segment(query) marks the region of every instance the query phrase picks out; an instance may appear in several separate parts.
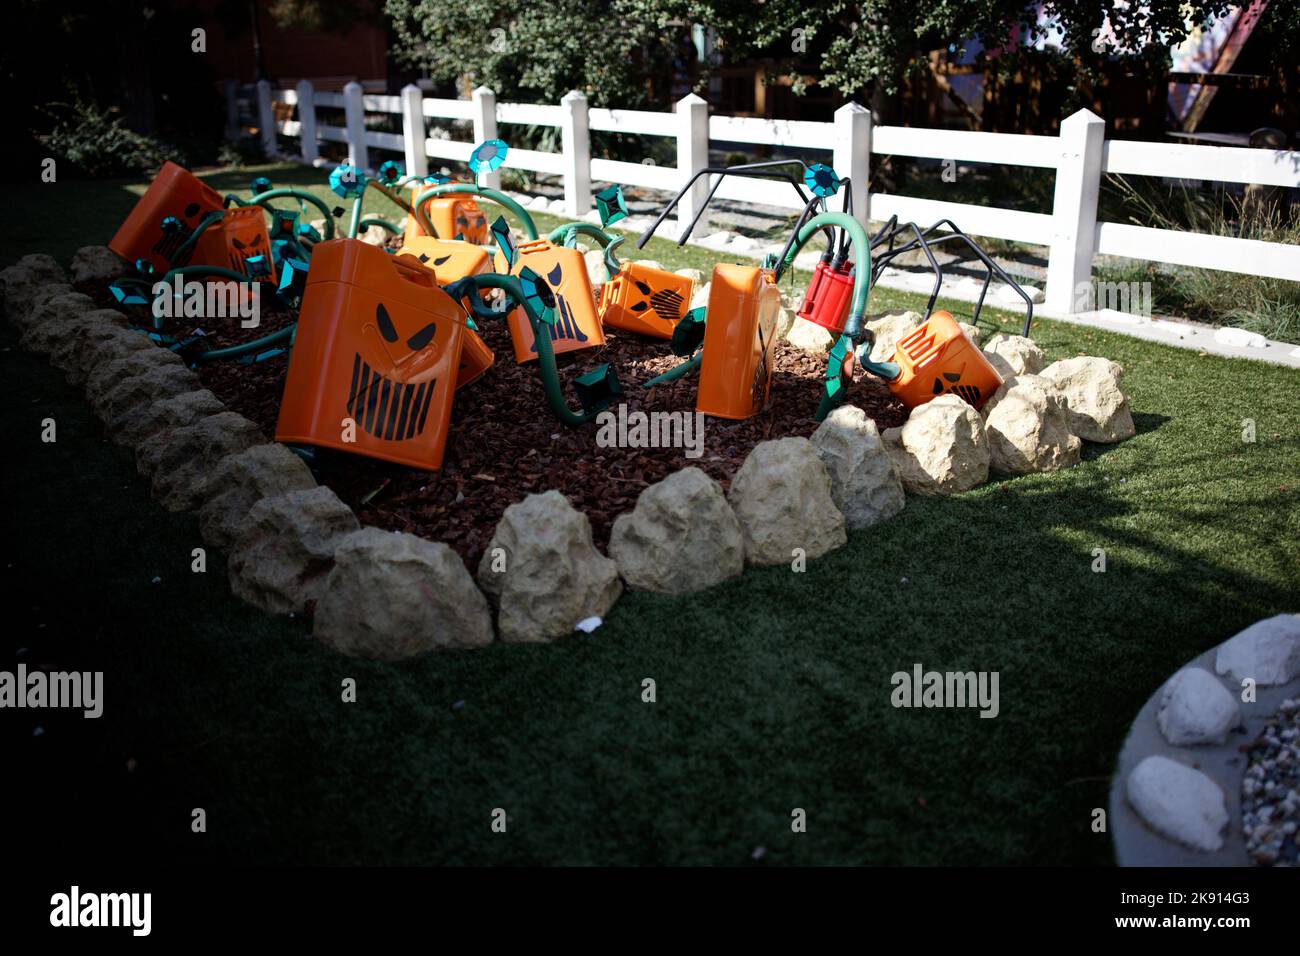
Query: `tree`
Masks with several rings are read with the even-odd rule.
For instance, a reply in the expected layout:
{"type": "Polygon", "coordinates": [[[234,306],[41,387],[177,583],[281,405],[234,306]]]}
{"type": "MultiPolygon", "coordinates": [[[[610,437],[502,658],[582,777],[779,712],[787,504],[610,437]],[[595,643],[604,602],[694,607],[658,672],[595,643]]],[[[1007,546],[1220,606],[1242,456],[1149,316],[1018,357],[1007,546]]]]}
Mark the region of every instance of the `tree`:
{"type": "Polygon", "coordinates": [[[571,89],[585,90],[596,106],[666,105],[667,93],[685,28],[672,26],[667,15],[655,9],[659,4],[641,0],[613,0],[607,4],[583,0],[549,0],[543,3],[504,4],[490,0],[465,0],[450,6],[443,0],[387,0],[385,11],[392,20],[395,39],[391,52],[403,65],[425,71],[430,78],[451,84],[489,85],[503,99],[554,102],[571,89]]]}

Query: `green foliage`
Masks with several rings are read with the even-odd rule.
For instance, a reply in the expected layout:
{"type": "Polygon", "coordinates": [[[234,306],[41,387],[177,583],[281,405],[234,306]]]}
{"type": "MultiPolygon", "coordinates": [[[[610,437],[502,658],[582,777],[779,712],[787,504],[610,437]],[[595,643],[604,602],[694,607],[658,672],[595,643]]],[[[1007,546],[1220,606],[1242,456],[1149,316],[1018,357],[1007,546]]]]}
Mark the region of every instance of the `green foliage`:
{"type": "MultiPolygon", "coordinates": [[[[1105,265],[1096,270],[1100,279],[1116,282],[1151,282],[1153,310],[1159,313],[1178,315],[1209,323],[1243,328],[1276,340],[1300,343],[1300,282],[1218,270],[1172,266],[1136,261],[1105,265]]],[[[1117,218],[1148,227],[1300,245],[1300,223],[1288,213],[1285,203],[1251,208],[1235,197],[1207,193],[1181,185],[1169,186],[1156,181],[1132,180],[1111,174],[1104,187],[1103,208],[1110,207],[1117,218]]]]}
{"type": "Polygon", "coordinates": [[[503,100],[552,103],[574,88],[586,92],[595,106],[631,107],[667,103],[667,87],[657,85],[671,74],[672,58],[686,31],[671,28],[652,0],[613,0],[607,4],[586,0],[558,0],[537,4],[503,4],[487,0],[464,0],[453,7],[440,0],[386,0],[385,11],[392,19],[395,38],[392,53],[403,64],[426,71],[430,77],[451,84],[488,85],[503,100]]]}
{"type": "MultiPolygon", "coordinates": [[[[1020,34],[1018,51],[997,57],[997,68],[1011,72],[1031,58],[1042,64],[1068,65],[1078,97],[1101,77],[1101,66],[1116,57],[1138,70],[1154,72],[1167,68],[1169,48],[1208,18],[1228,11],[1226,0],[1149,0],[1119,8],[1108,0],[1046,0],[1041,6],[1022,0],[832,0],[819,4],[794,0],[616,0],[611,4],[572,0],[514,8],[484,0],[466,0],[452,12],[439,0],[387,0],[386,10],[395,22],[396,52],[403,61],[447,82],[486,83],[503,96],[552,102],[569,89],[585,89],[599,105],[633,106],[648,99],[644,77],[652,77],[653,99],[663,100],[664,84],[653,81],[672,76],[673,60],[692,59],[686,25],[707,25],[715,32],[724,64],[762,57],[772,73],[798,77],[811,60],[824,73],[822,82],[849,96],[867,88],[894,93],[906,73],[925,71],[927,52],[948,47],[956,53],[972,37],[986,50],[1004,48],[1012,34],[1020,34]],[[1034,43],[1051,35],[1058,37],[1062,48],[1034,51],[1034,43]]],[[[1300,27],[1293,3],[1274,3],[1264,11],[1261,25],[1276,63],[1294,58],[1300,27]]],[[[802,81],[793,84],[796,94],[805,90],[802,81]]]]}
{"type": "Polygon", "coordinates": [[[264,164],[267,160],[264,148],[259,138],[251,137],[243,137],[237,140],[224,142],[218,152],[218,163],[225,168],[235,170],[255,165],[264,164]]]}
{"type": "Polygon", "coordinates": [[[128,129],[112,111],[79,100],[72,104],[49,104],[44,110],[55,119],[52,131],[38,138],[55,158],[69,162],[75,171],[96,178],[151,173],[168,160],[185,165],[186,159],[179,149],[156,138],[140,134],[128,129]]]}

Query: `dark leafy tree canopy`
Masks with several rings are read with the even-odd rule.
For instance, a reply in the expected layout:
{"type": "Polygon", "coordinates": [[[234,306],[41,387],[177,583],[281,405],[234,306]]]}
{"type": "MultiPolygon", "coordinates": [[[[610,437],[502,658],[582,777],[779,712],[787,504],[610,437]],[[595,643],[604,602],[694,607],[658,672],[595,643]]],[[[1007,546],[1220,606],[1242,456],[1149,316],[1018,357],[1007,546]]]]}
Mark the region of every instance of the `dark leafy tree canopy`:
{"type": "MultiPolygon", "coordinates": [[[[1135,0],[1123,5],[1112,0],[1048,0],[1040,5],[1019,0],[754,0],[562,0],[516,7],[487,0],[462,0],[454,10],[438,0],[387,0],[386,9],[394,21],[397,53],[402,60],[448,82],[465,77],[513,96],[530,94],[552,101],[569,88],[585,88],[595,100],[630,105],[664,90],[665,84],[646,86],[645,77],[671,67],[692,24],[710,27],[726,63],[758,57],[794,73],[813,65],[822,75],[821,82],[848,96],[871,88],[893,93],[908,70],[924,69],[926,53],[941,48],[958,52],[973,38],[984,51],[999,50],[998,65],[1011,70],[1028,55],[1070,62],[1085,76],[1108,59],[1121,58],[1139,69],[1157,71],[1167,67],[1170,48],[1211,17],[1225,14],[1231,5],[1223,0],[1135,0]],[[1053,44],[1035,52],[1036,43],[1051,36],[1053,44]]],[[[1299,0],[1272,0],[1261,24],[1275,60],[1293,63],[1300,41],[1299,0]]]]}

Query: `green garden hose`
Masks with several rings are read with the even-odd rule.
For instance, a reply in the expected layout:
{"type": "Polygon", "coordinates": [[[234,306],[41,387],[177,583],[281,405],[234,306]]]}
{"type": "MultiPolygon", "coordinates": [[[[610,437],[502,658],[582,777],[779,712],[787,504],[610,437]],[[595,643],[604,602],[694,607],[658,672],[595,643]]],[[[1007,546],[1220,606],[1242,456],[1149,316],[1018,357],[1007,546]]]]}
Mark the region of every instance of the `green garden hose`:
{"type": "Polygon", "coordinates": [[[531,326],[538,355],[539,369],[548,403],[561,422],[567,425],[580,425],[594,420],[599,410],[582,413],[572,411],[565,401],[550,336],[549,323],[541,317],[527,298],[517,276],[486,273],[464,277],[444,287],[444,291],[458,301],[471,300],[471,308],[480,316],[498,318],[508,312],[486,314],[474,306],[473,300],[478,298],[477,293],[485,289],[501,289],[511,301],[523,308],[531,326]]]}

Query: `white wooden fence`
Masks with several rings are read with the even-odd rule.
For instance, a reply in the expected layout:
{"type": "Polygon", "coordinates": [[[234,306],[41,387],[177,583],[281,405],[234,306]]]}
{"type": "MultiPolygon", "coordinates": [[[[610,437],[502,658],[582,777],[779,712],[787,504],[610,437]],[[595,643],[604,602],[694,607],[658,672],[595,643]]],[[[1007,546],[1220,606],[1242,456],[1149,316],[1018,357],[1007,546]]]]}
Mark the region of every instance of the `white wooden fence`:
{"type": "MultiPolygon", "coordinates": [[[[258,85],[259,126],[268,153],[278,153],[277,134],[300,137],[302,162],[316,162],[319,140],[346,143],[350,163],[369,170],[371,148],[403,153],[408,173],[428,174],[429,158],[460,162],[468,159],[473,143],[425,137],[425,117],[472,122],[474,143],[497,136],[500,125],[521,124],[559,128],[562,147],[560,153],[511,148],[505,166],[562,177],[567,214],[580,217],[590,209],[593,179],[676,192],[692,174],[708,165],[709,140],[827,151],[838,174],[850,177],[854,209],[861,220],[883,221],[892,215],[924,225],[950,218],[971,234],[1049,246],[1050,251],[1045,306],[1053,312],[1068,313],[1084,310],[1080,291],[1089,287],[1093,257],[1100,254],[1300,281],[1300,246],[1097,221],[1097,207],[1102,175],[1113,173],[1300,188],[1300,152],[1104,139],[1105,121],[1084,109],[1063,120],[1058,137],[872,125],[870,111],[853,102],[841,107],[830,122],[710,116],[707,103],[693,93],[681,99],[673,113],[590,108],[583,94],[571,91],[556,105],[498,103],[492,89],[477,88],[468,100],[426,98],[417,86],[407,86],[397,95],[369,95],[354,81],[340,93],[315,91],[307,80],[294,89],[276,90],[265,80],[258,85]],[[867,191],[873,154],[996,163],[1056,170],[1053,212],[1045,214],[867,191]],[[676,166],[672,168],[591,157],[590,132],[596,130],[665,137],[676,141],[676,166]],[[366,130],[367,113],[401,116],[402,134],[366,130]],[[345,126],[318,124],[318,106],[343,109],[345,126]],[[273,101],[295,106],[296,119],[276,122],[273,101]]],[[[715,195],[724,198],[786,208],[800,208],[795,194],[762,181],[728,177],[715,195]]],[[[690,221],[705,198],[709,186],[703,177],[679,205],[679,215],[690,221]]],[[[499,186],[499,172],[482,178],[484,185],[499,186]]]]}

